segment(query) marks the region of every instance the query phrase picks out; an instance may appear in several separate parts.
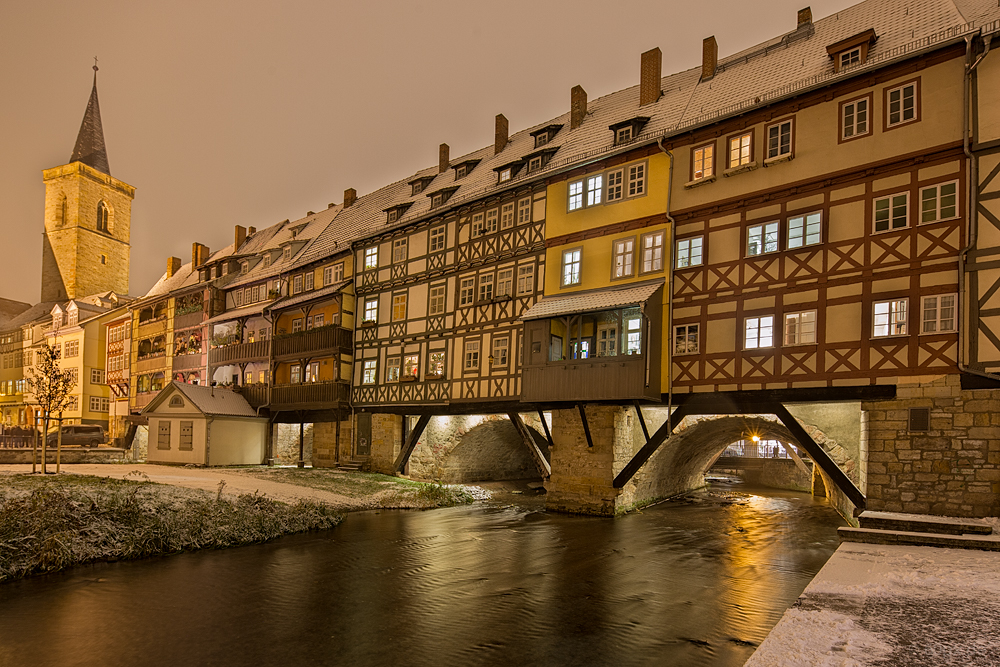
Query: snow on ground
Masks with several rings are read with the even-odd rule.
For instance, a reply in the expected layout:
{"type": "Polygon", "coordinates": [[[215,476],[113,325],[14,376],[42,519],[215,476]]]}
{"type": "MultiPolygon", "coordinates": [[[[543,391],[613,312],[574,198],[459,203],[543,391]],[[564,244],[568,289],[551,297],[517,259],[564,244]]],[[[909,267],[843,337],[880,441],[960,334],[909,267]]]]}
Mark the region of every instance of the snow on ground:
{"type": "Polygon", "coordinates": [[[835,553],[750,659],[745,667],[781,667],[794,665],[851,666],[931,666],[959,665],[971,667],[1000,665],[1000,553],[968,550],[845,543],[835,553]]]}

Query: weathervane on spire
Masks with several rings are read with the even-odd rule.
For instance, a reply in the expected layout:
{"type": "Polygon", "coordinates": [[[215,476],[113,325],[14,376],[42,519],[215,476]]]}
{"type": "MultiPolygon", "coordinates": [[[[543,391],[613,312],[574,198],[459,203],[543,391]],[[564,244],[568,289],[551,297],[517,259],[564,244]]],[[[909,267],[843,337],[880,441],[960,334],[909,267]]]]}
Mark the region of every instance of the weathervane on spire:
{"type": "Polygon", "coordinates": [[[94,59],[95,63],[93,67],[93,68],[95,72],[98,71],[98,57],[95,56],[94,59]]]}

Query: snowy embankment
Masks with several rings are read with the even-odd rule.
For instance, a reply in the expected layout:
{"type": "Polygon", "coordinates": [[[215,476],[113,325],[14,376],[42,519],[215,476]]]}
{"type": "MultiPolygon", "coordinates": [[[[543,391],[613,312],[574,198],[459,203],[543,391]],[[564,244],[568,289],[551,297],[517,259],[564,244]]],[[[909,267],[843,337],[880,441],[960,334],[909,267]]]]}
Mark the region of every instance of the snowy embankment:
{"type": "MultiPolygon", "coordinates": [[[[793,606],[789,609],[747,663],[745,667],[905,665],[928,666],[961,665],[965,667],[1000,666],[1000,553],[968,550],[843,543],[793,606]]],[[[994,519],[989,521],[1000,528],[1000,521],[994,519]]]]}

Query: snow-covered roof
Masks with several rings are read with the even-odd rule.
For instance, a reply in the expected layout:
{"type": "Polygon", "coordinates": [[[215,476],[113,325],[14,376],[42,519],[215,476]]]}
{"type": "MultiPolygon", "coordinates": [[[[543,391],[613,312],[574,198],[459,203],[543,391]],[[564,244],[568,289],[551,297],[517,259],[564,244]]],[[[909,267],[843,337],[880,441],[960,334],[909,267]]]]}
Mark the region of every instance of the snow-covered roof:
{"type": "Polygon", "coordinates": [[[567,314],[576,314],[602,311],[631,306],[643,305],[665,282],[661,279],[654,282],[568,294],[567,295],[544,297],[525,312],[520,319],[525,321],[555,317],[567,314]]]}
{"type": "Polygon", "coordinates": [[[161,404],[166,398],[175,391],[180,393],[191,401],[198,410],[206,415],[236,416],[243,417],[260,417],[243,396],[227,388],[195,385],[172,381],[142,410],[142,414],[147,414],[161,404]]]}

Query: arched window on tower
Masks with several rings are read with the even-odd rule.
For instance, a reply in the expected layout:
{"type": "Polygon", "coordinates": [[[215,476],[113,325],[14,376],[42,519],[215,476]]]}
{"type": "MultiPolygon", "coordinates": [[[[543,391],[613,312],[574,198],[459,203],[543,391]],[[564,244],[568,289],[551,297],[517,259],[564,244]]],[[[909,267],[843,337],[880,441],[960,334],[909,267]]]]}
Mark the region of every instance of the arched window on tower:
{"type": "Polygon", "coordinates": [[[99,232],[110,233],[110,212],[108,206],[102,201],[98,203],[97,216],[97,229],[99,232]]]}

